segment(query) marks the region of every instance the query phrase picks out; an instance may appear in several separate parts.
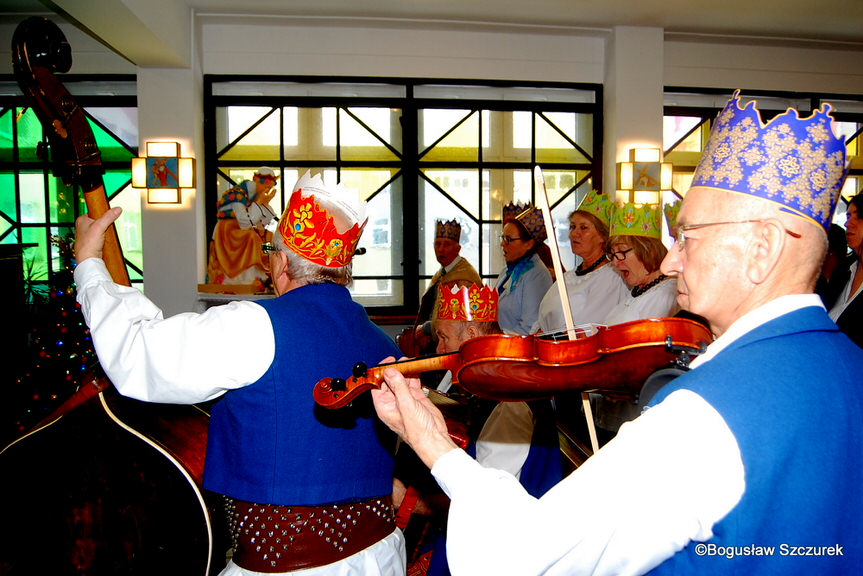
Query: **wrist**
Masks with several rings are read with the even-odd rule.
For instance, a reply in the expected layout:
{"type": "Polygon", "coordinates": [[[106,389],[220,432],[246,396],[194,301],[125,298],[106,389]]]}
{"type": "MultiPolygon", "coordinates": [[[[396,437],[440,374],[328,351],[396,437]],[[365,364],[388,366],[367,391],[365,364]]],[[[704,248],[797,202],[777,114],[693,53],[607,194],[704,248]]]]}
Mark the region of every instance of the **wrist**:
{"type": "Polygon", "coordinates": [[[438,431],[432,434],[428,434],[420,438],[418,442],[409,442],[412,448],[420,459],[431,469],[442,455],[459,448],[450,437],[448,433],[442,433],[438,431]]]}

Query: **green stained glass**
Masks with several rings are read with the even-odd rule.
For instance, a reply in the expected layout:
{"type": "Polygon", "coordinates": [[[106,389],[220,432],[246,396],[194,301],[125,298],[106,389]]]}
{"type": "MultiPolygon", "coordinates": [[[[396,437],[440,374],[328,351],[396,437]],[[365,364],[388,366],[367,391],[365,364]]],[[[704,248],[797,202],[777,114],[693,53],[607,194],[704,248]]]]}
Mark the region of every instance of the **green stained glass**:
{"type": "Polygon", "coordinates": [[[37,245],[25,251],[25,260],[31,271],[31,275],[30,280],[39,281],[44,281],[48,280],[48,256],[50,248],[47,241],[44,228],[38,227],[28,227],[22,229],[21,235],[23,244],[33,244],[37,245]]]}
{"type": "MultiPolygon", "coordinates": [[[[18,139],[17,143],[20,162],[41,162],[41,160],[37,155],[37,147],[42,140],[42,126],[33,110],[28,108],[24,114],[19,118],[15,117],[15,121],[17,125],[18,139]]],[[[20,113],[20,109],[17,109],[16,114],[20,113]]]]}
{"type": "Polygon", "coordinates": [[[73,223],[76,217],[75,207],[78,200],[78,193],[75,186],[66,186],[61,179],[52,177],[49,181],[50,213],[50,221],[54,223],[73,223]]]}
{"type": "Polygon", "coordinates": [[[103,181],[106,193],[110,201],[113,201],[113,197],[119,192],[125,189],[126,186],[130,183],[131,173],[129,169],[122,170],[107,170],[103,177],[103,181]]]}
{"type": "Polygon", "coordinates": [[[131,159],[136,155],[125,147],[121,141],[95,123],[91,119],[90,124],[97,144],[101,153],[102,162],[116,161],[131,162],[131,159]]]}
{"type": "Polygon", "coordinates": [[[13,152],[14,144],[13,140],[12,123],[14,116],[14,109],[9,108],[5,108],[0,111],[0,162],[11,162],[13,159],[13,152]]]}
{"type": "Polygon", "coordinates": [[[14,222],[17,217],[17,206],[18,200],[16,192],[15,181],[14,175],[10,172],[2,171],[0,174],[0,215],[9,220],[14,222]]]}
{"type": "Polygon", "coordinates": [[[13,233],[14,227],[11,221],[1,215],[0,216],[0,244],[17,243],[18,239],[17,235],[13,233]]]}

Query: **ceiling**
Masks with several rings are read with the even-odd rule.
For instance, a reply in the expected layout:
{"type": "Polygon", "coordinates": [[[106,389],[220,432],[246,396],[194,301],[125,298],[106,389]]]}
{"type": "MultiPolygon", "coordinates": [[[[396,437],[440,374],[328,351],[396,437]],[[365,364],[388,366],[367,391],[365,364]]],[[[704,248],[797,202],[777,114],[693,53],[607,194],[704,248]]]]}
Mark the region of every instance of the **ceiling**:
{"type": "MultiPolygon", "coordinates": [[[[196,15],[211,18],[259,18],[290,17],[347,20],[385,20],[415,22],[438,26],[531,26],[538,27],[608,29],[618,25],[660,27],[672,35],[743,36],[763,42],[822,44],[863,51],[863,0],[681,0],[209,0],[1,0],[0,18],[8,20],[32,14],[47,15],[64,12],[92,35],[117,48],[119,52],[135,63],[135,48],[122,49],[119,42],[139,42],[138,53],[161,32],[157,31],[158,14],[169,16],[188,13],[187,7],[194,9],[196,15]],[[141,35],[141,24],[150,29],[150,36],[141,35]]],[[[159,65],[155,62],[142,63],[138,65],[159,65]]]]}

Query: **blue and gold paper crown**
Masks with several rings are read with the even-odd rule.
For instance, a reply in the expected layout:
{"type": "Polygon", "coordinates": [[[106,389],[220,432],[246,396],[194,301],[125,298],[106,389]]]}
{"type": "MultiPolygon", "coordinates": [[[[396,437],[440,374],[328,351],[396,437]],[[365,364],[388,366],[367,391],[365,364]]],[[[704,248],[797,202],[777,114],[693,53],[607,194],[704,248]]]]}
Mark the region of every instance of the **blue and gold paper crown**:
{"type": "Polygon", "coordinates": [[[757,196],[780,204],[783,210],[815,222],[825,229],[829,229],[835,207],[847,173],[846,148],[843,138],[834,132],[830,104],[825,104],[823,110],[817,109],[807,118],[800,118],[797,111],[791,108],[764,124],[753,100],[740,109],[739,91],[737,90],[717,119],[709,138],[706,150],[695,172],[691,186],[713,188],[757,196]]]}
{"type": "Polygon", "coordinates": [[[539,209],[530,204],[523,205],[510,203],[503,207],[502,214],[504,224],[508,220],[517,220],[522,224],[533,239],[539,243],[544,242],[548,237],[542,213],[539,209]]]}
{"type": "Polygon", "coordinates": [[[647,237],[661,239],[661,211],[658,205],[652,204],[639,204],[618,202],[613,205],[609,227],[609,236],[615,236],[622,235],[647,237]]]}
{"type": "Polygon", "coordinates": [[[600,220],[607,226],[610,222],[611,215],[613,204],[608,194],[603,194],[596,191],[591,191],[585,198],[578,209],[592,214],[600,220]]]}
{"type": "Polygon", "coordinates": [[[453,240],[456,242],[460,241],[461,226],[455,219],[447,221],[437,220],[436,223],[436,229],[435,238],[445,238],[453,240]]]}

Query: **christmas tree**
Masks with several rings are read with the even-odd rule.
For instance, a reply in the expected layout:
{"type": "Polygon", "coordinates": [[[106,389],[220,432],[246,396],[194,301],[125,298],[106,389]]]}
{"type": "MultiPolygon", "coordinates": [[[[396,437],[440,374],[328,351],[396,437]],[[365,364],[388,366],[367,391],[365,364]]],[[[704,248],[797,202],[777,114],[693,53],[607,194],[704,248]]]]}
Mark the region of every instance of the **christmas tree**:
{"type": "Polygon", "coordinates": [[[74,268],[73,235],[69,233],[66,237],[52,236],[51,241],[58,251],[59,269],[51,274],[47,299],[35,305],[30,341],[22,367],[9,390],[9,401],[6,405],[7,415],[0,420],[5,427],[0,433],[0,448],[26,432],[51,413],[75,392],[87,370],[96,363],[88,328],[76,300],[73,274],[74,268]]]}

